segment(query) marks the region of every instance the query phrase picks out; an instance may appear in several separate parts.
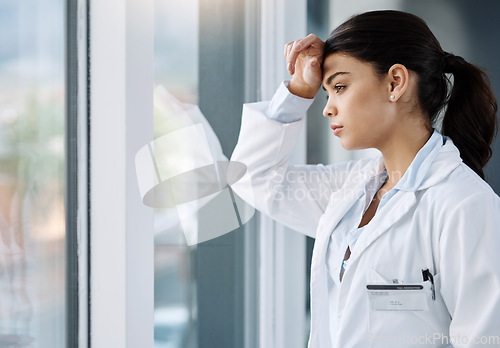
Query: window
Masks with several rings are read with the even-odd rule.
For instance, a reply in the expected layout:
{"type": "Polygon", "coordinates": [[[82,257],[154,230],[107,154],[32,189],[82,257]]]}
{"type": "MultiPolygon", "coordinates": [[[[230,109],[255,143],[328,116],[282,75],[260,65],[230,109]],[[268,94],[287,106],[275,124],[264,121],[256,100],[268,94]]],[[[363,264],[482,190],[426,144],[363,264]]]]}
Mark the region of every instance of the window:
{"type": "MultiPolygon", "coordinates": [[[[155,214],[154,240],[155,244],[154,258],[155,262],[155,313],[154,334],[155,348],[180,347],[193,348],[198,346],[197,326],[196,319],[197,306],[195,248],[187,246],[181,223],[175,209],[157,208],[155,214]]],[[[166,92],[180,103],[198,104],[198,71],[199,57],[198,38],[199,22],[198,17],[199,9],[197,0],[175,1],[155,0],[155,48],[154,52],[155,62],[155,121],[154,126],[155,138],[160,137],[170,130],[164,121],[166,111],[162,106],[168,107],[166,92]]]]}
{"type": "Polygon", "coordinates": [[[66,309],[67,290],[66,267],[67,259],[65,217],[65,175],[66,171],[65,150],[65,59],[64,2],[59,0],[36,0],[20,1],[7,0],[0,3],[0,120],[0,347],[65,347],[67,334],[66,327],[68,316],[66,309]]]}

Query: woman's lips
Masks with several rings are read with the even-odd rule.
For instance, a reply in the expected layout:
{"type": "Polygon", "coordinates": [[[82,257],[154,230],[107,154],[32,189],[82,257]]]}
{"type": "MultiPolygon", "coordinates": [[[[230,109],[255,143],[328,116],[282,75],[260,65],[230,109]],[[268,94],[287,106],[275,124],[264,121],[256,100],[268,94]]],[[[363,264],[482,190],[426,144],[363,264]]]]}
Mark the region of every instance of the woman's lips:
{"type": "Polygon", "coordinates": [[[343,126],[340,126],[332,124],[331,127],[331,128],[334,132],[334,134],[336,137],[343,128],[343,126]]]}

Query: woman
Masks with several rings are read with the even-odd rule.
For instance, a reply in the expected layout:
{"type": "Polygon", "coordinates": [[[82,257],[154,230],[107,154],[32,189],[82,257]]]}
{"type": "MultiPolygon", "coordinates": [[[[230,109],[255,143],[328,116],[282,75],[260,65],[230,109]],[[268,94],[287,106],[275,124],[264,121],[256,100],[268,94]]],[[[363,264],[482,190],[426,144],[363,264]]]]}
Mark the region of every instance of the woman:
{"type": "Polygon", "coordinates": [[[484,73],[460,57],[444,52],[424,21],[413,15],[396,11],[376,11],[354,16],[334,30],[325,43],[313,34],[284,46],[291,79],[282,84],[271,101],[245,105],[239,141],[231,159],[247,164],[251,180],[234,186],[235,191],[244,198],[254,199],[256,208],[284,224],[315,238],[311,274],[311,322],[310,347],[439,347],[500,346],[500,254],[496,250],[500,245],[500,199],[484,180],[483,168],[491,156],[490,146],[497,129],[497,104],[484,73]],[[288,165],[287,159],[297,138],[309,105],[321,86],[327,91],[328,99],[323,114],[331,120],[331,128],[345,149],[377,148],[382,154],[375,158],[330,165],[288,165]],[[438,112],[446,106],[440,134],[436,129],[438,112]],[[453,74],[453,85],[449,93],[447,73],[453,74]]]}

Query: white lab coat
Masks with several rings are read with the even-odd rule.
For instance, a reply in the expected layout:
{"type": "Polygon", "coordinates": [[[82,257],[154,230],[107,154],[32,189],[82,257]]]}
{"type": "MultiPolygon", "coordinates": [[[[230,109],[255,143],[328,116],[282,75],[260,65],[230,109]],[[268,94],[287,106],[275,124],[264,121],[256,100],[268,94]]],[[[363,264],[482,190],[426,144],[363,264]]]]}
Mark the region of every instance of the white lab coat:
{"type": "MultiPolygon", "coordinates": [[[[255,207],[263,213],[289,227],[315,238],[311,270],[311,330],[309,340],[309,348],[392,347],[477,347],[476,340],[489,343],[480,347],[500,347],[500,199],[487,184],[462,162],[458,150],[451,140],[447,139],[418,187],[409,191],[398,191],[373,218],[361,235],[350,257],[349,265],[339,289],[338,303],[337,334],[332,338],[330,334],[326,257],[328,243],[333,240],[330,251],[344,255],[340,242],[347,232],[339,223],[357,199],[363,194],[366,180],[384,169],[382,157],[331,165],[289,165],[287,161],[304,120],[286,124],[269,119],[264,114],[269,102],[244,104],[241,130],[238,143],[230,160],[246,163],[250,175],[232,187],[244,199],[254,200],[255,207]],[[424,286],[429,304],[429,311],[373,311],[370,307],[366,284],[391,283],[393,279],[424,286]],[[423,282],[421,270],[427,266],[434,276],[436,299],[432,301],[430,281],[423,282]]],[[[352,226],[356,227],[359,221],[352,221],[352,226]]]]}

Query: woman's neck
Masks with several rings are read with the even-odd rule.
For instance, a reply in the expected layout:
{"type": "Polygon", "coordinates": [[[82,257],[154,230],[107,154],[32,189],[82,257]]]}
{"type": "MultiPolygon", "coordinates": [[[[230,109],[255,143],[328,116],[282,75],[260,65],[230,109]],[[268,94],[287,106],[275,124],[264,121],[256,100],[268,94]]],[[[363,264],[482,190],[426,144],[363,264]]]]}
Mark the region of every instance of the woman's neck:
{"type": "Polygon", "coordinates": [[[432,129],[419,127],[399,132],[390,140],[384,148],[379,149],[382,153],[388,176],[386,184],[384,186],[390,189],[396,185],[405,173],[418,152],[422,148],[432,135],[432,129]]]}

